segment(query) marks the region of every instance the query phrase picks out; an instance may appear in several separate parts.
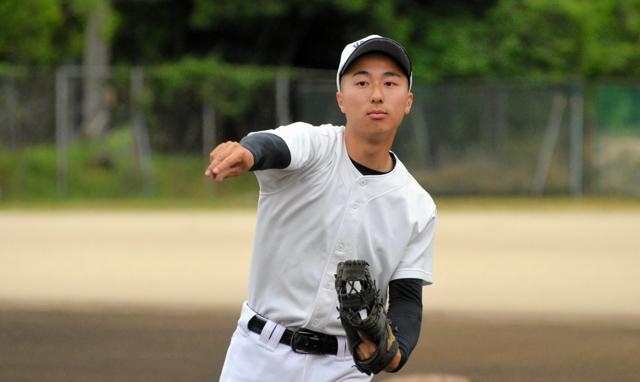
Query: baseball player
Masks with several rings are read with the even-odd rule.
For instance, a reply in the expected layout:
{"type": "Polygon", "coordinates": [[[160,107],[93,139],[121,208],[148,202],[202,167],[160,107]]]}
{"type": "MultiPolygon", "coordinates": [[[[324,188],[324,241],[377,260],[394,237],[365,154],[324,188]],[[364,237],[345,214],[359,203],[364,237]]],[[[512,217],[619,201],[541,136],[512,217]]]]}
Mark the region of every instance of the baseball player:
{"type": "Polygon", "coordinates": [[[388,38],[372,35],[347,45],[342,52],[336,77],[338,106],[346,118],[345,126],[324,125],[316,126],[300,122],[270,130],[251,133],[239,142],[223,142],[213,150],[205,174],[218,182],[253,170],[260,187],[257,220],[251,264],[248,301],[243,304],[237,328],[232,337],[220,379],[226,381],[370,381],[374,372],[398,372],[407,361],[419,338],[422,313],[422,287],[432,283],[432,252],[437,210],[430,196],[409,173],[400,160],[390,149],[401,122],[412,106],[412,66],[406,51],[400,44],[388,38]],[[336,271],[338,264],[348,260],[366,263],[381,300],[388,303],[387,311],[382,313],[383,327],[393,328],[384,345],[364,335],[356,342],[347,337],[337,310],[336,271]],[[378,358],[380,351],[393,352],[378,358]],[[372,366],[366,362],[382,359],[372,366]]]}

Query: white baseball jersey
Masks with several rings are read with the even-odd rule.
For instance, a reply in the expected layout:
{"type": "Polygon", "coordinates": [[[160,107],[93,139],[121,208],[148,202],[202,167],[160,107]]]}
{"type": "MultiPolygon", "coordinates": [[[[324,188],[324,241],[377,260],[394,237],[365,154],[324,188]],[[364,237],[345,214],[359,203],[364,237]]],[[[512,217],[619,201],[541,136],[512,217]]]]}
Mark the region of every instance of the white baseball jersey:
{"type": "Polygon", "coordinates": [[[344,137],[345,126],[328,125],[314,126],[304,123],[295,123],[265,132],[279,135],[286,142],[291,154],[291,162],[287,168],[255,171],[260,187],[257,221],[250,277],[248,305],[262,315],[287,327],[303,327],[333,335],[345,335],[337,314],[337,296],[334,287],[334,277],[338,262],[350,259],[364,259],[370,264],[370,271],[385,299],[389,281],[404,278],[422,279],[426,285],[432,283],[432,254],[436,215],[435,204],[429,195],[408,172],[398,158],[392,171],[382,175],[364,176],[355,168],[347,153],[344,137]]]}

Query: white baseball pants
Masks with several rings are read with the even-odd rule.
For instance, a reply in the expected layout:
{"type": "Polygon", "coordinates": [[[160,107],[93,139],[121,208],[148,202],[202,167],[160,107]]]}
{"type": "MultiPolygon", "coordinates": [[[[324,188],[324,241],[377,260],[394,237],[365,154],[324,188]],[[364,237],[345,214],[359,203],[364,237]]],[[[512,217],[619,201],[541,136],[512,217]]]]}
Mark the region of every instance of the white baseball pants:
{"type": "Polygon", "coordinates": [[[224,382],[275,381],[325,382],[336,381],[371,381],[372,377],[366,375],[357,370],[347,345],[346,337],[338,336],[338,355],[315,355],[295,353],[290,346],[278,343],[285,328],[271,321],[267,322],[260,335],[248,330],[247,326],[248,322],[255,313],[244,302],[238,325],[231,339],[222,371],[220,381],[224,382]]]}

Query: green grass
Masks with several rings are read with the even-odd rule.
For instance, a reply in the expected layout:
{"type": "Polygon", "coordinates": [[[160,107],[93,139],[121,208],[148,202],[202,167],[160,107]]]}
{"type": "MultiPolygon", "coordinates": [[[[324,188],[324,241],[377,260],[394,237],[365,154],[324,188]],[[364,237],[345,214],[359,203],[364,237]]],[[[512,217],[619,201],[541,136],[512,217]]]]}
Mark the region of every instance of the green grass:
{"type": "MultiPolygon", "coordinates": [[[[12,151],[0,151],[0,209],[198,209],[255,208],[257,202],[258,186],[252,173],[217,184],[202,175],[207,162],[198,154],[165,153],[153,155],[148,187],[146,188],[132,151],[133,144],[130,129],[116,129],[110,133],[102,144],[91,142],[78,142],[70,146],[67,151],[68,171],[68,186],[66,195],[58,195],[56,181],[56,152],[54,146],[44,145],[12,151]]],[[[502,196],[462,197],[442,196],[436,191],[432,193],[440,211],[469,210],[535,210],[548,211],[572,209],[577,210],[623,210],[640,211],[640,198],[606,197],[545,197],[541,198],[502,196]]]]}
{"type": "Polygon", "coordinates": [[[68,199],[57,201],[40,200],[36,201],[15,201],[0,203],[0,211],[21,210],[21,211],[58,210],[64,211],[69,210],[96,210],[100,211],[129,210],[167,211],[172,210],[255,210],[257,203],[257,195],[241,194],[241,195],[221,197],[214,195],[207,199],[177,199],[143,198],[105,199],[68,199]]]}
{"type": "MultiPolygon", "coordinates": [[[[257,192],[247,191],[233,192],[229,189],[213,192],[204,198],[171,198],[149,197],[104,198],[70,198],[59,200],[19,200],[7,201],[0,203],[0,210],[135,210],[235,210],[240,209],[255,210],[257,203],[257,192]]],[[[436,197],[434,197],[440,213],[466,211],[535,211],[543,213],[548,212],[575,211],[593,211],[605,213],[609,211],[625,211],[633,213],[640,213],[640,199],[626,198],[604,198],[586,197],[582,198],[554,197],[535,198],[523,197],[436,197]]]]}
{"type": "Polygon", "coordinates": [[[435,197],[439,210],[443,211],[480,210],[484,209],[491,210],[523,210],[547,212],[558,211],[568,211],[572,210],[581,211],[600,211],[604,212],[612,210],[619,210],[636,211],[640,213],[640,198],[624,197],[560,197],[556,196],[542,197],[512,196],[491,196],[471,197],[467,196],[461,197],[435,197]]]}
{"type": "Polygon", "coordinates": [[[151,158],[150,172],[143,175],[134,155],[132,138],[126,129],[113,131],[102,144],[95,142],[78,142],[70,146],[66,151],[67,173],[66,193],[58,193],[56,169],[56,151],[53,145],[34,146],[13,151],[0,151],[0,205],[18,205],[25,206],[30,204],[48,206],[54,205],[99,204],[124,204],[138,205],[150,203],[157,205],[172,204],[179,200],[199,200],[206,204],[221,205],[227,203],[236,204],[247,204],[246,200],[256,200],[257,184],[253,175],[249,174],[230,180],[221,185],[216,185],[202,174],[206,164],[202,156],[189,153],[154,153],[151,158]]]}

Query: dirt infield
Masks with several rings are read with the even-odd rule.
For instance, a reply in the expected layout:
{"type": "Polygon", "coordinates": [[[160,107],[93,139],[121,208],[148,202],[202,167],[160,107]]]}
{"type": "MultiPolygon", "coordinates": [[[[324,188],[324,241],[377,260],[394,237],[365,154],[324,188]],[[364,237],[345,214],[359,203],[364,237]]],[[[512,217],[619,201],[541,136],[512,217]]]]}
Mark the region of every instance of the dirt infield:
{"type": "MultiPolygon", "coordinates": [[[[193,381],[216,380],[240,304],[245,298],[255,216],[252,212],[142,211],[106,211],[46,212],[0,211],[0,381],[193,381]]],[[[440,211],[435,256],[435,284],[425,289],[425,317],[422,339],[404,373],[454,374],[478,381],[640,381],[640,287],[636,281],[640,266],[640,214],[636,211],[455,211],[440,211]]]]}
{"type": "MultiPolygon", "coordinates": [[[[96,312],[16,311],[0,311],[0,381],[47,382],[99,382],[106,381],[133,382],[192,382],[215,381],[219,376],[230,335],[235,325],[236,313],[221,310],[180,313],[162,311],[96,312]]],[[[640,328],[602,323],[558,323],[527,321],[494,321],[489,318],[457,316],[431,312],[425,316],[420,342],[406,366],[398,376],[426,373],[459,375],[478,382],[526,382],[549,381],[569,382],[602,381],[634,382],[639,380],[640,328]]],[[[382,380],[391,376],[387,375],[375,379],[382,380]]]]}
{"type": "MultiPolygon", "coordinates": [[[[207,308],[236,307],[245,299],[255,217],[252,212],[143,211],[85,212],[0,212],[0,260],[1,300],[39,304],[124,304],[207,308]]],[[[434,263],[434,285],[425,290],[426,308],[452,312],[477,312],[617,316],[640,316],[640,285],[637,281],[640,243],[640,212],[586,212],[450,211],[440,212],[434,263]]]]}

